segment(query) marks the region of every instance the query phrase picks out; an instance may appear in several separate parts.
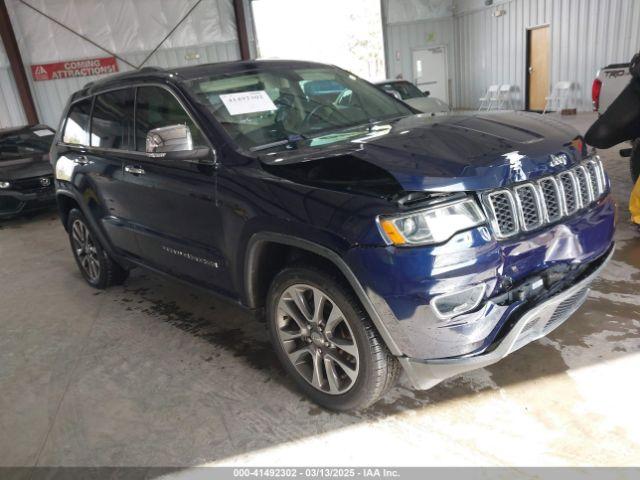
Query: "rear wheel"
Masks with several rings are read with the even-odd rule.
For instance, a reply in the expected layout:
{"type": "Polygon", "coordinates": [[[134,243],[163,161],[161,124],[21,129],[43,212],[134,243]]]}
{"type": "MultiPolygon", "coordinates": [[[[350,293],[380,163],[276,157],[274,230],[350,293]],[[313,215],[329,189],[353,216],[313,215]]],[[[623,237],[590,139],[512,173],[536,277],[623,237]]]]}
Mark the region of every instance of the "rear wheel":
{"type": "Polygon", "coordinates": [[[276,276],[269,291],[267,315],[270,335],[280,361],[302,391],[316,403],[333,410],[348,410],[366,408],[381,398],[395,383],[399,374],[398,361],[389,353],[369,319],[350,289],[340,277],[306,265],[286,268],[276,276]]]}
{"type": "Polygon", "coordinates": [[[128,271],[116,263],[103,248],[82,213],[77,209],[73,209],[68,215],[68,231],[73,255],[84,279],[94,288],[103,289],[113,285],[121,284],[128,276],[128,271]]]}

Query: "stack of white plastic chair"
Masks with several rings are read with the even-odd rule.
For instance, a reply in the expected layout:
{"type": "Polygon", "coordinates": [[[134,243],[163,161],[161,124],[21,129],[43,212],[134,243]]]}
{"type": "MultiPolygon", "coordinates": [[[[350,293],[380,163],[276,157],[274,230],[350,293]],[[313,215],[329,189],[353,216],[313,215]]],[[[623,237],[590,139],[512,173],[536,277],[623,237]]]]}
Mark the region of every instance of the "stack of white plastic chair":
{"type": "Polygon", "coordinates": [[[579,83],[568,81],[561,81],[556,83],[550,96],[546,97],[546,104],[543,113],[544,114],[549,111],[561,111],[561,110],[577,108],[579,93],[579,83]]]}
{"type": "Polygon", "coordinates": [[[499,85],[490,85],[483,97],[479,98],[480,104],[478,110],[490,110],[498,105],[499,97],[499,85]]]}
{"type": "Polygon", "coordinates": [[[511,110],[515,110],[516,108],[517,97],[519,92],[519,88],[516,85],[504,84],[499,87],[497,109],[500,110],[506,109],[511,110]]]}

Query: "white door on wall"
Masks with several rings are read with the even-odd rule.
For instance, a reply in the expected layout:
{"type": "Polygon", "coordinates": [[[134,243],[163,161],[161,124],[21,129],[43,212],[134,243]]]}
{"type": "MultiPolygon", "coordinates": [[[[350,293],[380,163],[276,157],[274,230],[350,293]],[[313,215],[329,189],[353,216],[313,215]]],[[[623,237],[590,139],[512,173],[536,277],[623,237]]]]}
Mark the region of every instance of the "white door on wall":
{"type": "Polygon", "coordinates": [[[447,54],[445,46],[439,46],[412,51],[412,58],[414,82],[421,91],[429,91],[431,96],[439,99],[448,104],[449,102],[447,63],[447,54]]]}

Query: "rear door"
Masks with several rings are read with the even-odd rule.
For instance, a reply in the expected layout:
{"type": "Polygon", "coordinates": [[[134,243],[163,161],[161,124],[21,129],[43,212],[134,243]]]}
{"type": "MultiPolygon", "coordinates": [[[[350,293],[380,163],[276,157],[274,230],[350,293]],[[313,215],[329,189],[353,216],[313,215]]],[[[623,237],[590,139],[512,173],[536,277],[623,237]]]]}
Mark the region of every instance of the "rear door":
{"type": "Polygon", "coordinates": [[[127,218],[136,225],[139,245],[145,262],[153,267],[184,279],[218,289],[226,291],[230,283],[227,263],[221,253],[222,235],[220,216],[215,200],[216,190],[214,168],[183,160],[173,161],[147,155],[145,151],[147,133],[152,129],[180,124],[188,126],[191,132],[194,148],[209,146],[208,142],[175,94],[162,86],[142,86],[137,88],[135,120],[135,141],[137,156],[126,161],[124,165],[126,212],[127,218]]]}
{"type": "MultiPolygon", "coordinates": [[[[91,115],[93,104],[93,97],[76,102],[70,107],[58,147],[60,155],[56,163],[56,178],[71,182],[85,208],[85,212],[106,235],[113,247],[118,251],[133,255],[137,254],[137,245],[135,235],[119,220],[122,214],[120,188],[122,177],[122,163],[117,154],[108,152],[98,146],[95,135],[102,135],[102,127],[91,133],[91,115]]],[[[111,128],[127,131],[129,127],[121,121],[128,115],[122,110],[112,114],[116,124],[111,128]]],[[[100,119],[94,124],[101,125],[100,119]]],[[[111,105],[112,110],[118,107],[111,105]]]]}

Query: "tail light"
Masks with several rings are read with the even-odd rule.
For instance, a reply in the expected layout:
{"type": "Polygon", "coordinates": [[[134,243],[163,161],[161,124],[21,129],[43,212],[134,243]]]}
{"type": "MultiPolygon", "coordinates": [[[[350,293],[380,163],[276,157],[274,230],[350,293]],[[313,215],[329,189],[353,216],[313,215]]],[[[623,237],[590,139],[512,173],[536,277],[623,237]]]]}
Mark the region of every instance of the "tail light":
{"type": "Polygon", "coordinates": [[[592,99],[593,103],[594,111],[598,111],[599,109],[600,95],[601,94],[602,82],[601,80],[596,78],[593,83],[592,88],[592,99]]]}

